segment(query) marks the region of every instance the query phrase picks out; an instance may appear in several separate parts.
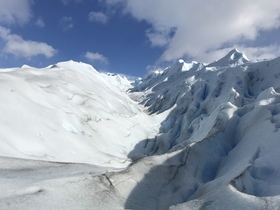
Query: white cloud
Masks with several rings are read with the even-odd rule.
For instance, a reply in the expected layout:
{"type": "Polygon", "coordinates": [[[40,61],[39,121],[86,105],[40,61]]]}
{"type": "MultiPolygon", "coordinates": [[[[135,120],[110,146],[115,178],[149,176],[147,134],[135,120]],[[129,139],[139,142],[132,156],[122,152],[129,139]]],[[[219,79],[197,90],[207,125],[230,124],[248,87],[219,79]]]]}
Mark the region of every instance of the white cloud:
{"type": "Polygon", "coordinates": [[[23,24],[27,23],[30,19],[32,15],[31,14],[31,6],[32,0],[0,0],[0,23],[5,24],[14,24],[18,23],[19,24],[23,24]]]}
{"type": "Polygon", "coordinates": [[[63,17],[62,17],[59,23],[61,28],[62,28],[62,30],[66,31],[71,30],[74,26],[73,19],[74,18],[65,16],[63,17]]]}
{"type": "Polygon", "coordinates": [[[210,52],[225,46],[237,44],[249,40],[256,40],[260,30],[269,30],[280,26],[280,7],[279,0],[237,0],[233,1],[215,0],[172,0],[174,1],[166,0],[121,0],[107,0],[107,5],[111,5],[115,3],[123,2],[125,6],[124,10],[135,18],[140,21],[144,20],[151,24],[152,28],[148,31],[147,35],[153,46],[165,46],[164,51],[160,58],[160,61],[171,61],[186,56],[186,55],[195,59],[210,52]],[[173,33],[163,33],[161,27],[166,28],[166,31],[173,31],[173,33]]]}
{"type": "Polygon", "coordinates": [[[169,43],[172,31],[172,28],[168,28],[163,26],[157,26],[156,28],[152,28],[147,30],[146,33],[146,35],[151,43],[151,45],[157,47],[155,46],[161,47],[165,46],[169,43]]]}
{"type": "Polygon", "coordinates": [[[4,41],[5,45],[3,52],[6,53],[14,55],[18,57],[22,57],[30,59],[30,58],[38,55],[42,55],[48,58],[53,56],[56,52],[56,50],[51,46],[47,44],[42,42],[38,42],[29,40],[25,40],[21,37],[19,35],[13,34],[10,33],[10,30],[0,26],[0,38],[4,41]]]}
{"type": "Polygon", "coordinates": [[[21,57],[30,58],[39,55],[43,55],[47,57],[51,57],[55,54],[56,50],[52,47],[49,45],[45,43],[32,41],[28,40],[23,40],[20,36],[16,35],[10,35],[9,39],[8,40],[4,49],[5,52],[8,53],[21,57]]]}
{"type": "Polygon", "coordinates": [[[97,12],[93,11],[88,14],[89,21],[94,22],[96,22],[104,24],[108,21],[108,17],[103,13],[101,12],[97,12]]]}
{"type": "Polygon", "coordinates": [[[244,52],[247,56],[248,58],[253,59],[261,59],[274,58],[279,56],[280,54],[280,47],[276,45],[268,45],[270,46],[258,47],[251,47],[239,46],[239,49],[244,52]]]}
{"type": "Polygon", "coordinates": [[[36,22],[35,23],[36,26],[40,28],[41,28],[45,27],[45,24],[42,18],[38,18],[36,22]]]}
{"type": "Polygon", "coordinates": [[[101,54],[97,52],[96,53],[92,52],[86,52],[85,57],[89,60],[94,61],[98,61],[103,63],[107,63],[108,62],[108,58],[107,58],[101,54]]]}

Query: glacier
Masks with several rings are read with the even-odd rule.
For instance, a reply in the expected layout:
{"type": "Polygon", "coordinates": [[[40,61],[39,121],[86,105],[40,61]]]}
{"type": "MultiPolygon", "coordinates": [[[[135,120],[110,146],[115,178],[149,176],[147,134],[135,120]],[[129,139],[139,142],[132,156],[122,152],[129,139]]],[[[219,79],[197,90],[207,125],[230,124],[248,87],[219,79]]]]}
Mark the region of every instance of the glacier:
{"type": "Polygon", "coordinates": [[[62,62],[39,69],[25,65],[20,68],[0,69],[0,115],[1,130],[0,135],[0,185],[2,190],[0,194],[0,209],[174,209],[280,209],[280,169],[279,165],[280,137],[280,58],[257,61],[251,61],[243,53],[234,49],[222,58],[212,63],[186,62],[180,60],[163,71],[150,72],[145,77],[130,81],[124,76],[96,71],[91,65],[73,61],[62,62]]]}

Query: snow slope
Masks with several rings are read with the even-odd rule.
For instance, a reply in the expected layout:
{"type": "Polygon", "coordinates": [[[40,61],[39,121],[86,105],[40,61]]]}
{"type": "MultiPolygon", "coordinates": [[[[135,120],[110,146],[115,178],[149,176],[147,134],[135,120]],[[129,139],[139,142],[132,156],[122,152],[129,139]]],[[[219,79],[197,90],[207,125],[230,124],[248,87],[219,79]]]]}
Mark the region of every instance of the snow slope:
{"type": "Polygon", "coordinates": [[[186,63],[181,60],[162,72],[152,72],[142,79],[137,79],[132,86],[124,77],[101,74],[88,65],[74,62],[65,62],[43,69],[36,69],[29,67],[1,70],[0,77],[1,81],[0,96],[5,103],[1,104],[1,142],[0,155],[5,156],[1,158],[0,183],[2,190],[0,208],[7,209],[58,209],[233,209],[280,209],[280,172],[279,161],[280,141],[280,58],[261,61],[249,61],[244,54],[236,50],[232,50],[223,58],[210,64],[196,62],[186,63]],[[40,160],[61,162],[45,162],[40,160]],[[62,162],[76,162],[66,164],[62,162]]]}
{"type": "Polygon", "coordinates": [[[1,130],[0,135],[1,143],[0,152],[1,156],[53,161],[86,163],[123,168],[131,163],[127,155],[140,140],[153,137],[158,133],[158,124],[156,119],[161,116],[151,117],[134,101],[129,98],[125,91],[130,87],[130,82],[124,77],[101,74],[89,65],[70,61],[56,64],[43,69],[37,69],[26,66],[18,68],[0,70],[0,98],[1,102],[0,107],[0,120],[1,130]],[[147,122],[147,124],[139,124],[139,122],[147,122]]]}

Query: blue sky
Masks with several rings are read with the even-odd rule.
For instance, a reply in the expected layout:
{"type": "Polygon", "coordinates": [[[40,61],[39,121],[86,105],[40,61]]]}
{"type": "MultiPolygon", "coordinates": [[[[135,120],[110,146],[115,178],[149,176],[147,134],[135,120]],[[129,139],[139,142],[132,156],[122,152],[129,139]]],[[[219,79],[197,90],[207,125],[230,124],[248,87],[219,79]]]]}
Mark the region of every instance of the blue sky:
{"type": "Polygon", "coordinates": [[[218,59],[233,48],[237,48],[245,53],[248,58],[255,59],[270,58],[280,56],[280,5],[278,0],[237,0],[233,1],[215,0],[120,0],[0,0],[0,68],[19,66],[26,64],[37,67],[44,67],[61,61],[70,60],[80,61],[92,64],[97,70],[114,72],[137,76],[144,76],[151,69],[161,68],[172,63],[181,58],[187,61],[195,60],[203,62],[210,62],[218,59]]]}

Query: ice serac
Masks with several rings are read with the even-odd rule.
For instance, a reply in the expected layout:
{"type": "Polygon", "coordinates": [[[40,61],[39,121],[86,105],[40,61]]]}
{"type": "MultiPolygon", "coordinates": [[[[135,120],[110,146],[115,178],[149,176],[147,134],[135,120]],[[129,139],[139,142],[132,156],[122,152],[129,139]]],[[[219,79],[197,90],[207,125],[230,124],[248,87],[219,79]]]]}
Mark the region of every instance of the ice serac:
{"type": "Polygon", "coordinates": [[[142,79],[137,79],[132,86],[124,80],[111,75],[100,74],[87,65],[70,62],[60,63],[45,69],[9,69],[1,70],[1,100],[10,105],[17,101],[19,111],[12,115],[13,122],[5,113],[13,112],[1,103],[2,128],[6,131],[1,133],[2,145],[0,152],[10,151],[8,157],[32,158],[22,155],[22,149],[27,150],[31,144],[34,151],[41,151],[48,139],[55,138],[55,142],[50,141],[54,148],[69,148],[69,143],[75,143],[73,149],[77,147],[83,151],[93,152],[94,156],[84,156],[95,158],[94,165],[56,163],[28,160],[9,158],[0,158],[1,168],[0,186],[2,190],[0,208],[20,209],[40,205],[49,209],[53,208],[140,209],[195,209],[199,210],[216,209],[280,209],[280,169],[279,164],[280,140],[280,58],[255,62],[249,61],[244,54],[234,50],[223,58],[209,65],[197,62],[186,63],[181,60],[162,71],[153,71],[142,79]],[[52,128],[44,133],[40,133],[42,138],[29,142],[34,132],[40,129],[52,128]],[[86,149],[82,146],[88,133],[92,135],[86,142],[95,141],[86,149]],[[132,164],[124,170],[120,170],[124,159],[132,164]],[[27,119],[33,125],[32,129],[22,122],[27,119]],[[43,128],[41,128],[37,116],[44,120],[43,128]],[[15,144],[20,151],[9,150],[15,144]],[[96,160],[108,160],[106,164],[100,164],[96,160]],[[85,115],[91,118],[88,123],[83,120],[85,115]],[[23,134],[22,127],[28,131],[23,134]],[[66,143],[58,145],[60,140],[66,143]],[[24,116],[21,111],[29,113],[24,116]],[[57,134],[63,131],[57,139],[57,134]],[[24,137],[31,133],[28,139],[24,137]]]}

